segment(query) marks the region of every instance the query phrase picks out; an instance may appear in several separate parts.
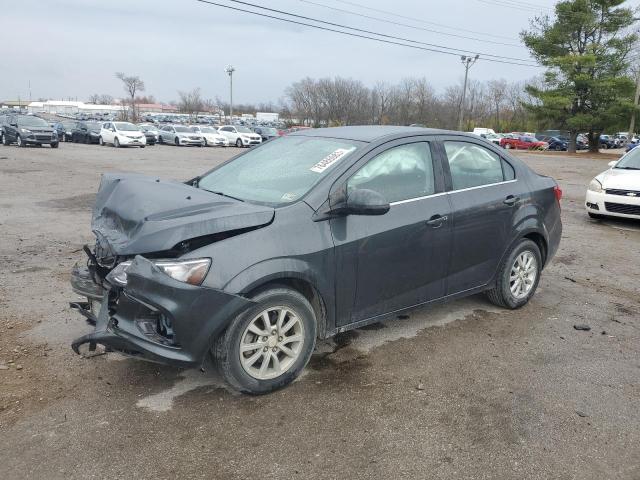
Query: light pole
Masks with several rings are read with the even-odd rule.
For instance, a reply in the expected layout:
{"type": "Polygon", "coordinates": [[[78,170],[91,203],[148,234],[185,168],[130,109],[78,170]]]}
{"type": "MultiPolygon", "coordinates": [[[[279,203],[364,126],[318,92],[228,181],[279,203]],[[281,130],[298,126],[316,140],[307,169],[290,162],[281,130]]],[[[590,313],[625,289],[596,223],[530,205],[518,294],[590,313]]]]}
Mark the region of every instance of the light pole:
{"type": "Polygon", "coordinates": [[[230,121],[232,124],[233,110],[233,74],[235,70],[235,68],[231,65],[229,65],[225,68],[225,72],[229,75],[230,81],[230,121]]]}
{"type": "Polygon", "coordinates": [[[636,89],[634,99],[634,109],[632,113],[628,135],[627,141],[630,143],[634,135],[636,118],[636,110],[638,107],[640,100],[640,71],[638,71],[636,75],[636,89]]]}
{"type": "Polygon", "coordinates": [[[465,105],[468,75],[469,70],[474,63],[478,60],[479,56],[477,53],[474,57],[462,55],[461,60],[465,68],[464,85],[463,84],[462,100],[460,106],[459,112],[459,116],[458,129],[462,132],[464,120],[464,111],[465,105]]]}

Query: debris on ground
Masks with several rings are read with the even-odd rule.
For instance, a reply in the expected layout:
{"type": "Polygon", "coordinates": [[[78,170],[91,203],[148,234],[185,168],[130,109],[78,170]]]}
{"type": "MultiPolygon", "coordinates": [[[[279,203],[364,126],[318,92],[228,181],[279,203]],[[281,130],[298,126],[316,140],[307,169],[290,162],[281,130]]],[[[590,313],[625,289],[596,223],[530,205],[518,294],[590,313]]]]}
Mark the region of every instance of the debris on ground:
{"type": "Polygon", "coordinates": [[[578,416],[583,418],[588,417],[588,414],[582,411],[578,410],[575,411],[575,412],[578,416]]]}
{"type": "Polygon", "coordinates": [[[591,329],[591,327],[589,325],[585,324],[576,324],[572,327],[576,330],[583,331],[590,331],[591,329]]]}

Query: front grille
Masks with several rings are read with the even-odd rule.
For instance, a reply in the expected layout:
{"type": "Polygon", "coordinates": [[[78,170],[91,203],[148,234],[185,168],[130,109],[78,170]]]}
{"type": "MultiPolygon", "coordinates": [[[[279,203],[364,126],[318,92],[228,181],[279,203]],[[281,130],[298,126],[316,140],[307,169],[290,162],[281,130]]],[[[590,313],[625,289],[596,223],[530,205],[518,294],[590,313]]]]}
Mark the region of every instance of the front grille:
{"type": "Polygon", "coordinates": [[[640,191],[631,190],[617,189],[605,189],[606,193],[612,195],[617,195],[633,197],[640,197],[640,191]]]}
{"type": "Polygon", "coordinates": [[[47,141],[51,140],[52,136],[49,134],[36,134],[35,136],[36,140],[43,141],[47,141]]]}
{"type": "Polygon", "coordinates": [[[188,137],[192,140],[200,140],[200,137],[194,136],[193,136],[188,137]]]}
{"type": "Polygon", "coordinates": [[[640,215],[640,205],[634,205],[615,203],[609,202],[605,202],[605,206],[607,211],[611,212],[616,213],[631,215],[640,215]]]}

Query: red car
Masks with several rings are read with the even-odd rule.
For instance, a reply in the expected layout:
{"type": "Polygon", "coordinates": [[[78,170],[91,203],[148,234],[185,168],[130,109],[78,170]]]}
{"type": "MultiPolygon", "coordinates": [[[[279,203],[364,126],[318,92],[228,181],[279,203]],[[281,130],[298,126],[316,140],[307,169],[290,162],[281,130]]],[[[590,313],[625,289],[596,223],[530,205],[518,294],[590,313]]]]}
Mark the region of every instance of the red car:
{"type": "Polygon", "coordinates": [[[502,138],[500,141],[500,146],[506,149],[543,150],[548,148],[548,143],[537,140],[535,137],[527,136],[516,136],[513,138],[502,138]]]}

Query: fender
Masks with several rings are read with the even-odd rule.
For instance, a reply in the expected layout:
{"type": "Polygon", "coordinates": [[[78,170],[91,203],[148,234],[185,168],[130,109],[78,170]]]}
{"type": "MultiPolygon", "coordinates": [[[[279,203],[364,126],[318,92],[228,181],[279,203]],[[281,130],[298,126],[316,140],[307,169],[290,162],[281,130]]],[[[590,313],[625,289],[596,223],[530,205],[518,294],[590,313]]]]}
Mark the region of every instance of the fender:
{"type": "Polygon", "coordinates": [[[548,249],[549,242],[549,235],[544,223],[540,221],[539,214],[539,207],[531,202],[521,206],[515,214],[514,219],[513,234],[509,241],[508,245],[502,255],[490,282],[486,286],[490,288],[495,285],[500,268],[508,254],[519,240],[532,233],[541,234],[548,249]]]}
{"type": "Polygon", "coordinates": [[[329,331],[335,326],[335,296],[331,283],[334,276],[333,250],[329,255],[324,255],[324,261],[319,262],[315,265],[301,258],[282,257],[269,259],[255,264],[244,270],[231,279],[223,288],[224,291],[231,292],[244,296],[262,285],[279,280],[300,280],[310,285],[320,297],[325,316],[326,326],[319,325],[319,332],[329,331]],[[325,268],[324,272],[318,271],[325,268]]]}

